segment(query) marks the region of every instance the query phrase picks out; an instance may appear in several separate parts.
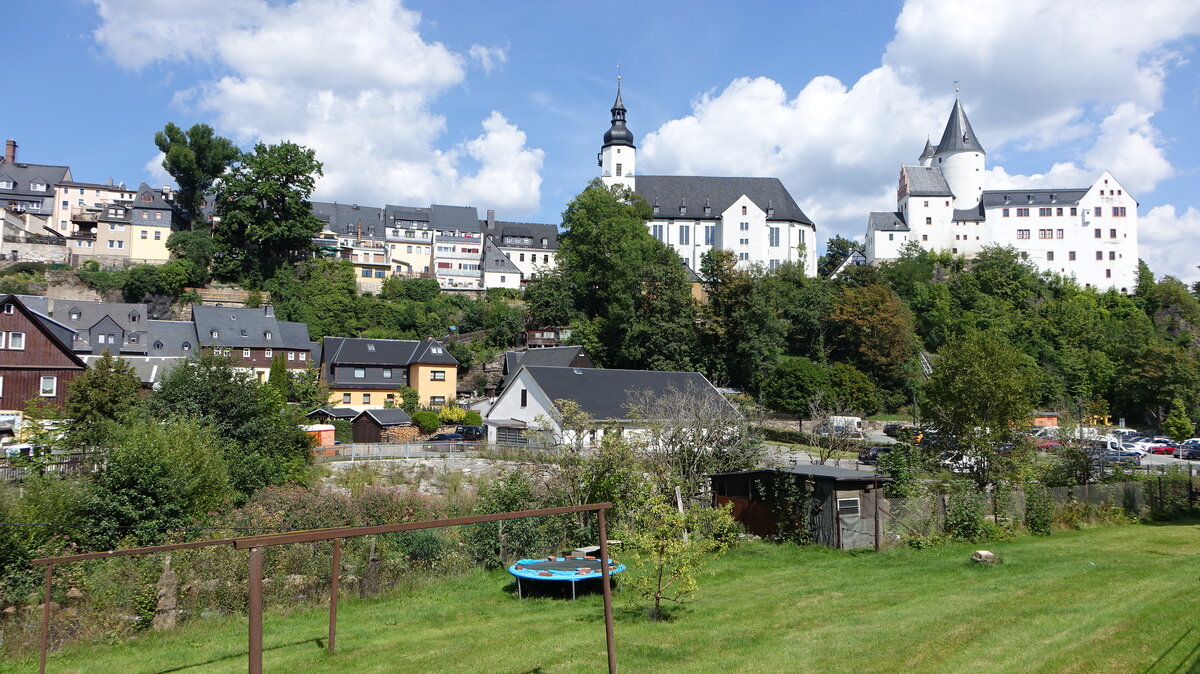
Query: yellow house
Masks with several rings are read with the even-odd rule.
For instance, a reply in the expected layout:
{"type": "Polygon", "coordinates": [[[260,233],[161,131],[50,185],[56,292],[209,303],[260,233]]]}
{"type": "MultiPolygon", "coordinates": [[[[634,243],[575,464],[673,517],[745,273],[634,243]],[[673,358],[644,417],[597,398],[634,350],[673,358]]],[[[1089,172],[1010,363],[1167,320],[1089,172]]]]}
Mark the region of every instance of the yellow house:
{"type": "Polygon", "coordinates": [[[453,402],[456,398],[458,361],[447,352],[443,344],[433,339],[418,340],[397,340],[325,337],[323,341],[321,369],[322,380],[330,389],[329,401],[332,405],[362,410],[383,407],[388,402],[400,403],[397,392],[401,387],[408,386],[418,391],[420,405],[436,407],[453,402]]]}
{"type": "Polygon", "coordinates": [[[135,261],[149,263],[159,263],[168,261],[171,257],[166,245],[172,230],[170,224],[164,226],[159,223],[149,224],[143,224],[135,220],[131,226],[130,241],[130,258],[135,261]]]}

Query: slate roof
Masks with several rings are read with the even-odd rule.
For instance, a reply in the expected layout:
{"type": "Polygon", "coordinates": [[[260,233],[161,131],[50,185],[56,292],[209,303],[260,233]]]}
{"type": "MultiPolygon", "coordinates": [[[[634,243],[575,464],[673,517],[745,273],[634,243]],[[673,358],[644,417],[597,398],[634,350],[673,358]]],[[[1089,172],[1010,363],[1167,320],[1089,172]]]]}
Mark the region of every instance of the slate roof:
{"type": "Polygon", "coordinates": [[[145,339],[148,356],[169,357],[185,357],[195,355],[199,343],[194,322],[188,321],[149,320],[145,339]],[[184,349],[185,343],[190,348],[184,349]]]}
{"type": "MultiPolygon", "coordinates": [[[[558,229],[556,225],[550,224],[502,221],[496,221],[495,235],[501,247],[529,247],[542,249],[541,239],[546,237],[547,241],[546,249],[556,249],[558,245],[558,229]],[[504,237],[526,237],[532,239],[532,243],[527,246],[522,244],[510,243],[505,244],[504,237]]],[[[481,221],[481,226],[487,231],[494,231],[486,229],[486,221],[481,221]]]]}
{"type": "MultiPolygon", "coordinates": [[[[55,195],[54,187],[60,183],[70,180],[71,176],[69,167],[63,166],[32,164],[17,162],[0,162],[0,176],[11,180],[15,183],[13,189],[0,189],[0,200],[7,198],[15,198],[27,201],[37,199],[53,199],[55,195]],[[33,191],[30,184],[36,181],[44,183],[47,187],[45,191],[33,191]]],[[[42,209],[44,213],[48,213],[49,209],[42,209]]]]}
{"type": "Polygon", "coordinates": [[[918,156],[918,162],[926,159],[931,158],[935,155],[935,149],[928,138],[922,153],[918,156]]]}
{"type": "Polygon", "coordinates": [[[453,206],[433,204],[430,208],[430,225],[440,229],[453,229],[463,231],[480,231],[480,223],[477,208],[468,206],[453,206]]]}
{"type": "Polygon", "coordinates": [[[960,101],[956,99],[941,140],[936,150],[938,154],[948,152],[973,151],[986,154],[982,146],[979,142],[967,118],[960,101]]]}
{"type": "MultiPolygon", "coordinates": [[[[116,357],[131,365],[140,382],[145,386],[150,386],[161,380],[175,367],[187,359],[182,357],[165,357],[134,355],[120,355],[116,357]]],[[[91,354],[81,354],[80,358],[90,365],[103,356],[91,354]]]]}
{"type": "Polygon", "coordinates": [[[307,339],[307,331],[295,328],[304,324],[293,323],[288,326],[267,313],[270,308],[221,307],[198,305],[193,307],[193,321],[199,343],[205,346],[279,348],[313,351],[317,346],[307,339]],[[214,329],[218,336],[212,337],[214,329]]]}
{"type": "Polygon", "coordinates": [[[954,196],[939,167],[905,166],[901,168],[907,178],[910,196],[954,196]]]}
{"type": "Polygon", "coordinates": [[[440,364],[458,366],[458,362],[444,347],[442,343],[432,339],[420,340],[403,340],[325,337],[323,349],[329,366],[360,365],[387,366],[403,367],[414,363],[427,364],[440,364]],[[435,353],[435,347],[440,348],[442,353],[435,353]]]}
{"type": "Polygon", "coordinates": [[[351,408],[335,407],[323,407],[315,410],[305,415],[306,417],[311,418],[319,415],[323,415],[335,419],[352,420],[360,414],[359,411],[351,408]]]}
{"type": "Polygon", "coordinates": [[[910,230],[905,222],[903,213],[899,212],[870,212],[868,222],[868,231],[900,231],[905,232],[910,230]]]}
{"type": "Polygon", "coordinates": [[[363,237],[373,236],[380,238],[384,237],[383,224],[383,209],[375,207],[365,207],[354,204],[345,204],[334,202],[319,202],[313,201],[311,205],[313,214],[325,223],[325,228],[342,236],[357,236],[358,226],[361,221],[363,237]]]}
{"type": "Polygon", "coordinates": [[[566,367],[571,366],[573,360],[585,351],[583,346],[559,346],[530,349],[526,351],[507,351],[504,355],[504,372],[510,375],[514,374],[520,366],[545,366],[566,367]]]}
{"type": "Polygon", "coordinates": [[[381,426],[400,426],[411,425],[411,417],[404,410],[397,408],[378,408],[365,410],[355,417],[355,421],[364,416],[366,416],[381,426]]]}
{"type": "Polygon", "coordinates": [[[1053,206],[1067,206],[1076,205],[1086,195],[1090,188],[1065,188],[1061,189],[1028,189],[984,190],[981,203],[984,208],[1006,207],[1053,206]]]}
{"type": "Polygon", "coordinates": [[[890,476],[883,474],[860,471],[828,465],[810,464],[812,465],[796,465],[773,469],[765,469],[712,474],[710,477],[738,475],[747,475],[765,472],[781,472],[820,478],[831,478],[836,481],[849,481],[886,482],[892,480],[890,476]]]}
{"type": "MultiPolygon", "coordinates": [[[[64,344],[69,345],[73,344],[76,332],[75,330],[54,320],[41,312],[30,309],[30,311],[39,322],[49,331],[54,334],[57,339],[64,344]]],[[[17,296],[24,302],[25,296],[17,296]]]]}
{"type": "Polygon", "coordinates": [[[145,352],[145,343],[142,337],[148,329],[148,311],[145,305],[138,303],[124,303],[64,300],[56,299],[52,305],[53,316],[55,320],[76,330],[73,348],[77,350],[92,348],[93,344],[90,331],[107,316],[126,333],[126,343],[121,344],[121,350],[129,350],[145,352]],[[137,341],[129,343],[128,334],[137,334],[137,341]]]}
{"type": "Polygon", "coordinates": [[[160,192],[144,182],[141,182],[138,188],[132,208],[137,209],[164,210],[171,210],[172,206],[165,200],[160,192]],[[151,201],[143,201],[141,196],[145,194],[149,194],[153,197],[151,201]]]}
{"type": "Polygon", "coordinates": [[[954,209],[952,220],[956,222],[984,222],[986,219],[981,202],[981,205],[971,209],[954,209]]]}
{"type": "Polygon", "coordinates": [[[629,394],[646,390],[656,397],[674,392],[692,393],[728,403],[699,372],[673,372],[534,366],[522,366],[536,385],[553,401],[563,399],[574,401],[595,420],[629,419],[629,394]]]}
{"type": "Polygon", "coordinates": [[[774,214],[767,217],[768,221],[793,221],[813,225],[778,178],[638,175],[635,180],[635,192],[644,198],[653,206],[658,206],[654,219],[678,218],[695,220],[716,219],[744,194],[764,212],[772,208],[774,214]],[[709,214],[704,213],[706,202],[710,207],[709,214]],[[686,205],[686,213],[681,213],[682,205],[686,205]]]}
{"type": "Polygon", "coordinates": [[[50,309],[48,297],[42,296],[18,295],[17,296],[27,308],[46,317],[50,316],[50,309]]]}
{"type": "Polygon", "coordinates": [[[484,242],[482,268],[483,272],[504,273],[512,273],[520,275],[521,271],[500,249],[494,242],[491,236],[485,238],[484,242]]]}

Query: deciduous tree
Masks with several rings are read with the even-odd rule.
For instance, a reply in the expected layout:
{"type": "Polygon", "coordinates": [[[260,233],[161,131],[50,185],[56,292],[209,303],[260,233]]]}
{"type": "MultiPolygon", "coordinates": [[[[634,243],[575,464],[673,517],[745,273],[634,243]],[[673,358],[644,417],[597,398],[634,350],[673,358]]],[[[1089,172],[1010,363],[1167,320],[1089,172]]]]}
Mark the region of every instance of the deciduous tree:
{"type": "Polygon", "coordinates": [[[173,123],[167,123],[163,130],[156,133],[154,139],[155,144],[164,154],[162,166],[172,177],[179,188],[175,200],[182,210],[185,221],[193,228],[200,221],[202,204],[214,181],[235,161],[241,156],[240,150],[228,139],[216,135],[211,127],[205,124],[195,124],[185,132],[173,123]]]}

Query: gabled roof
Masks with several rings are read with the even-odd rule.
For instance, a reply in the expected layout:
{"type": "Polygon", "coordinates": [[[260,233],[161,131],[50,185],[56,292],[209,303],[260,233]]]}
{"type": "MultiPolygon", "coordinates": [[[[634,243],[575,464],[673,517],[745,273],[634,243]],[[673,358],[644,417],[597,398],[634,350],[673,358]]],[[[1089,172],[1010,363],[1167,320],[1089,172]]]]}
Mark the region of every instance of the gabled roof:
{"type": "Polygon", "coordinates": [[[494,242],[492,237],[485,237],[483,250],[482,269],[484,272],[521,274],[521,270],[504,254],[494,242]]]}
{"type": "Polygon", "coordinates": [[[198,305],[193,307],[193,319],[199,343],[206,346],[250,347],[265,348],[285,348],[312,351],[316,346],[307,339],[307,332],[291,327],[285,327],[285,322],[278,321],[272,313],[268,314],[270,308],[223,307],[198,305]]]}
{"type": "Polygon", "coordinates": [[[167,210],[171,210],[171,205],[164,199],[159,191],[150,186],[146,182],[141,182],[138,188],[132,207],[134,209],[167,210]],[[143,195],[150,194],[153,198],[149,201],[143,201],[143,195]]]}
{"type": "Polygon", "coordinates": [[[998,190],[984,190],[981,203],[984,208],[1007,207],[1047,206],[1068,206],[1077,205],[1082,198],[1087,194],[1090,188],[1063,188],[1061,189],[1020,189],[998,190]]]}
{"type": "Polygon", "coordinates": [[[653,215],[654,219],[680,218],[693,220],[716,219],[744,194],[763,212],[773,211],[773,215],[767,215],[769,221],[794,221],[810,225],[814,224],[804,213],[778,178],[638,175],[635,179],[635,192],[644,198],[653,206],[658,205],[658,212],[653,215]],[[705,204],[711,208],[705,213],[705,204]],[[686,214],[680,209],[686,205],[686,214]]]}
{"type": "Polygon", "coordinates": [[[325,337],[323,347],[326,360],[330,366],[359,365],[384,366],[407,366],[414,363],[427,364],[440,364],[457,366],[458,362],[444,347],[442,343],[432,339],[420,340],[401,340],[358,338],[325,337]]]}
{"type": "Polygon", "coordinates": [[[902,166],[902,179],[907,181],[909,196],[954,196],[940,168],[936,167],[910,166],[902,166]]]}
{"type": "Polygon", "coordinates": [[[383,210],[376,207],[366,207],[355,204],[345,204],[334,202],[322,202],[312,201],[311,205],[313,214],[325,223],[325,228],[342,236],[356,237],[358,233],[358,225],[362,224],[362,234],[364,238],[375,237],[382,238],[384,234],[383,227],[383,210]]]}
{"type": "Polygon", "coordinates": [[[63,352],[71,362],[81,368],[87,368],[86,364],[73,351],[68,340],[63,338],[69,334],[65,331],[71,329],[56,322],[29,309],[24,304],[17,295],[11,294],[0,295],[0,305],[11,302],[17,310],[23,314],[30,323],[46,335],[49,340],[63,352]]]}
{"type": "Polygon", "coordinates": [[[451,229],[463,231],[479,231],[480,227],[477,208],[468,206],[454,206],[434,204],[430,206],[430,225],[440,229],[451,229]]]}
{"type": "Polygon", "coordinates": [[[148,355],[162,357],[184,357],[196,355],[199,343],[194,322],[183,321],[149,320],[145,339],[148,355]]]}
{"type": "Polygon", "coordinates": [[[628,419],[630,415],[630,395],[644,390],[656,397],[678,392],[711,398],[725,405],[729,404],[701,373],[695,372],[674,372],[535,366],[520,367],[551,401],[572,400],[595,420],[628,419]]]}
{"type": "MultiPolygon", "coordinates": [[[[161,380],[175,367],[187,359],[183,357],[171,356],[166,357],[156,356],[128,355],[118,355],[113,356],[131,365],[140,382],[145,386],[149,386],[161,380]]],[[[86,354],[81,354],[81,359],[89,365],[102,357],[102,355],[86,354]]]]}
{"type": "Polygon", "coordinates": [[[899,212],[870,212],[868,222],[868,232],[873,231],[910,231],[905,221],[903,213],[899,212]]]}
{"type": "Polygon", "coordinates": [[[336,407],[321,407],[305,415],[306,417],[311,418],[322,415],[330,418],[337,419],[351,420],[358,416],[360,412],[352,408],[336,407]]]}
{"type": "Polygon", "coordinates": [[[14,182],[14,188],[10,190],[4,190],[0,195],[7,197],[20,197],[40,199],[52,198],[56,195],[53,186],[70,179],[70,167],[62,166],[3,162],[0,166],[4,174],[14,182]],[[46,191],[33,191],[29,186],[34,182],[41,182],[47,186],[46,191]]]}
{"type": "Polygon", "coordinates": [[[524,351],[506,351],[504,355],[504,373],[512,375],[521,365],[532,366],[543,366],[568,367],[580,354],[585,354],[584,347],[580,346],[560,346],[531,349],[524,351]]]}
{"type": "Polygon", "coordinates": [[[970,125],[960,101],[956,99],[941,140],[936,150],[937,155],[948,152],[973,151],[986,154],[970,125]]]}
{"type": "Polygon", "coordinates": [[[556,225],[539,223],[496,221],[494,230],[487,230],[485,221],[480,221],[481,231],[494,232],[497,244],[503,248],[507,247],[547,249],[556,249],[558,245],[558,229],[556,225]],[[516,243],[510,238],[506,242],[506,237],[525,238],[532,239],[531,244],[516,243]],[[543,238],[547,239],[547,244],[543,247],[541,242],[543,238]]]}
{"type": "Polygon", "coordinates": [[[404,426],[411,425],[411,418],[404,410],[397,408],[381,408],[377,409],[366,409],[353,419],[356,421],[364,416],[368,417],[380,426],[404,426]]]}

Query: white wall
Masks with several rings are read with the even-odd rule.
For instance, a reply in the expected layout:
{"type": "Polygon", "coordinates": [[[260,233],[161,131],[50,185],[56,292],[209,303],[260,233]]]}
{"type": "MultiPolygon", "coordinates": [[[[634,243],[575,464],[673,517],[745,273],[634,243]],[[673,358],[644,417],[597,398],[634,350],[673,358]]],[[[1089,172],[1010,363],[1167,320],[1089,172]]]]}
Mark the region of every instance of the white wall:
{"type": "Polygon", "coordinates": [[[634,185],[636,149],[628,146],[609,146],[601,149],[601,174],[602,182],[608,187],[617,184],[625,186],[632,190],[634,185]],[[617,163],[621,164],[621,176],[616,176],[616,167],[617,163]]]}

